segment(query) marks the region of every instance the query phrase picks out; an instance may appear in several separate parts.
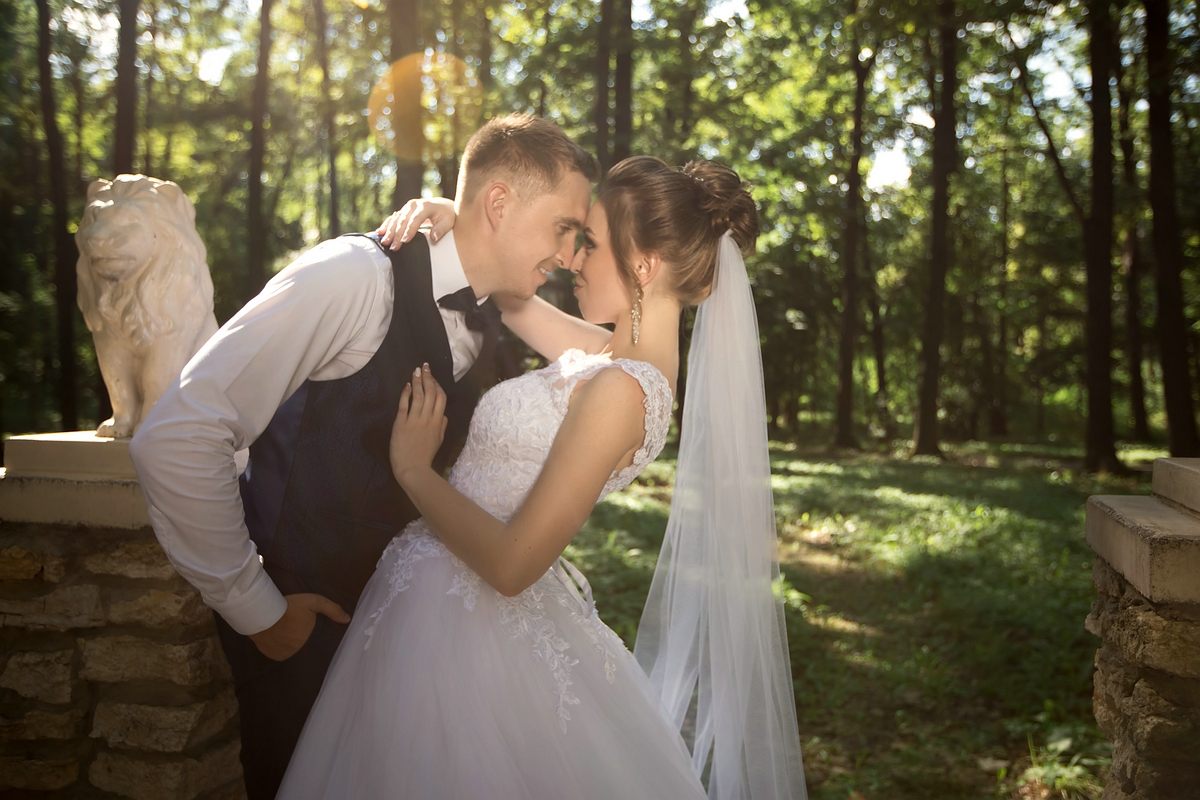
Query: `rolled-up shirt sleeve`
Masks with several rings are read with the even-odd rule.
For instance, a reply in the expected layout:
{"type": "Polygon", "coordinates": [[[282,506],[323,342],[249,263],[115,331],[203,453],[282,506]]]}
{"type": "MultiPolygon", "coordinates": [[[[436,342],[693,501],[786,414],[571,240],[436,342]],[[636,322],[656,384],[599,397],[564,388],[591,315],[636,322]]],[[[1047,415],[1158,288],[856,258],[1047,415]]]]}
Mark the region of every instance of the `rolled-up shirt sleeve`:
{"type": "Polygon", "coordinates": [[[171,564],[199,591],[204,601],[241,634],[255,634],[273,625],[286,610],[286,601],[264,570],[246,526],[233,453],[250,445],[266,428],[279,406],[306,380],[343,377],[361,367],[378,346],[391,315],[392,291],[389,263],[373,243],[355,236],[321,242],[271,279],[262,292],[219,329],[183,369],[179,379],[163,395],[140,426],[129,447],[148,505],[152,527],[171,564]]]}

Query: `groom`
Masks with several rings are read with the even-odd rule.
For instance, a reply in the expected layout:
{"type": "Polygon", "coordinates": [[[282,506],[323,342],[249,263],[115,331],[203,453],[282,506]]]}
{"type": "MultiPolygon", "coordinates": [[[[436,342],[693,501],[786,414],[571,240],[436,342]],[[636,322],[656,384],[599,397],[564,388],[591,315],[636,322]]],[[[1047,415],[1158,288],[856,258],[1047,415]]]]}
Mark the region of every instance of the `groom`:
{"type": "Polygon", "coordinates": [[[387,447],[402,387],[425,361],[447,393],[448,432],[434,465],[444,468],[461,445],[481,387],[480,373],[494,342],[499,314],[488,295],[531,297],[553,269],[568,264],[587,210],[596,162],[548,120],[513,114],[489,121],[466,143],[455,201],[459,216],[454,231],[433,244],[420,237],[393,253],[372,237],[355,234],[324,241],[292,262],[205,344],[146,418],[130,445],[157,538],[172,563],[217,613],[218,632],[234,676],[240,712],[243,768],[249,800],[274,797],[290,756],[359,595],[388,541],[419,513],[392,477],[387,447]],[[249,466],[238,479],[233,452],[250,446],[249,466]]]}

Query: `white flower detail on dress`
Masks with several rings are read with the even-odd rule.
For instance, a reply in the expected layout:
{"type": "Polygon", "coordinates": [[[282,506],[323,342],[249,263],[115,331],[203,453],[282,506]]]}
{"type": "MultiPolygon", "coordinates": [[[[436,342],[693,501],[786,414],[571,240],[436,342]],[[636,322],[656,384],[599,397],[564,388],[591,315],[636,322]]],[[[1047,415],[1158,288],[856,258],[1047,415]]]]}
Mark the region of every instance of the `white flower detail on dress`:
{"type": "Polygon", "coordinates": [[[570,611],[572,615],[580,621],[582,629],[591,641],[602,658],[606,677],[609,683],[615,682],[616,663],[610,648],[614,638],[618,647],[624,648],[624,644],[616,635],[600,618],[598,612],[593,604],[588,611],[582,611],[574,598],[566,595],[558,595],[559,604],[570,611]]]}
{"type": "Polygon", "coordinates": [[[448,552],[440,541],[425,531],[423,520],[418,519],[405,528],[402,533],[393,538],[381,556],[377,564],[377,569],[382,568],[386,561],[394,554],[395,560],[388,576],[389,593],[384,603],[369,617],[370,623],[363,631],[367,641],[364,645],[364,650],[369,649],[376,626],[396,596],[407,589],[413,577],[413,568],[416,563],[428,557],[441,555],[448,552]]]}
{"type": "Polygon", "coordinates": [[[546,615],[543,604],[544,588],[536,584],[512,598],[500,596],[499,609],[500,620],[509,629],[513,636],[523,636],[531,641],[534,654],[548,665],[556,687],[557,699],[557,715],[561,729],[565,734],[570,715],[567,706],[580,704],[580,700],[571,690],[571,669],[580,662],[568,654],[569,644],[559,633],[553,621],[546,615]]]}
{"type": "Polygon", "coordinates": [[[457,571],[452,580],[452,585],[446,594],[461,596],[463,601],[464,608],[469,611],[474,611],[479,592],[479,588],[481,580],[477,574],[464,566],[461,570],[457,571]]]}

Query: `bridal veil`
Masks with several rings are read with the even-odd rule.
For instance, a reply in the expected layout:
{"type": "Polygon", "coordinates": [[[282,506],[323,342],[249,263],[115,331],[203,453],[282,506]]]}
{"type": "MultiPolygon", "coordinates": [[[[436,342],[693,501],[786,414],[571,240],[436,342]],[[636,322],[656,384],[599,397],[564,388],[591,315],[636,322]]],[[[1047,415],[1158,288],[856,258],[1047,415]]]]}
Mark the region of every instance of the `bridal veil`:
{"type": "Polygon", "coordinates": [[[743,257],[731,233],[720,239],[714,289],[698,308],[688,359],[688,379],[674,494],[664,540],[633,650],[669,719],[680,729],[694,706],[695,728],[687,738],[696,772],[706,779],[709,800],[778,800],[807,798],[782,605],[772,590],[778,570],[761,353],[755,307],[743,257]]]}

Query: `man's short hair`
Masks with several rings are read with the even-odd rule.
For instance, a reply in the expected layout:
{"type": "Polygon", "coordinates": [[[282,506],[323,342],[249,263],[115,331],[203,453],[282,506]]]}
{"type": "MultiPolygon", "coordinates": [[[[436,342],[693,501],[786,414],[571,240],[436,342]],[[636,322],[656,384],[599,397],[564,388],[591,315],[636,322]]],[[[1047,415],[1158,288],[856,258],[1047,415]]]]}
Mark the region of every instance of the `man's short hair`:
{"type": "Polygon", "coordinates": [[[527,114],[509,114],[490,120],[474,133],[465,146],[457,193],[466,202],[490,179],[502,176],[521,194],[526,196],[551,191],[568,172],[578,172],[593,183],[598,177],[598,166],[594,157],[567,137],[555,123],[543,118],[527,114]]]}

